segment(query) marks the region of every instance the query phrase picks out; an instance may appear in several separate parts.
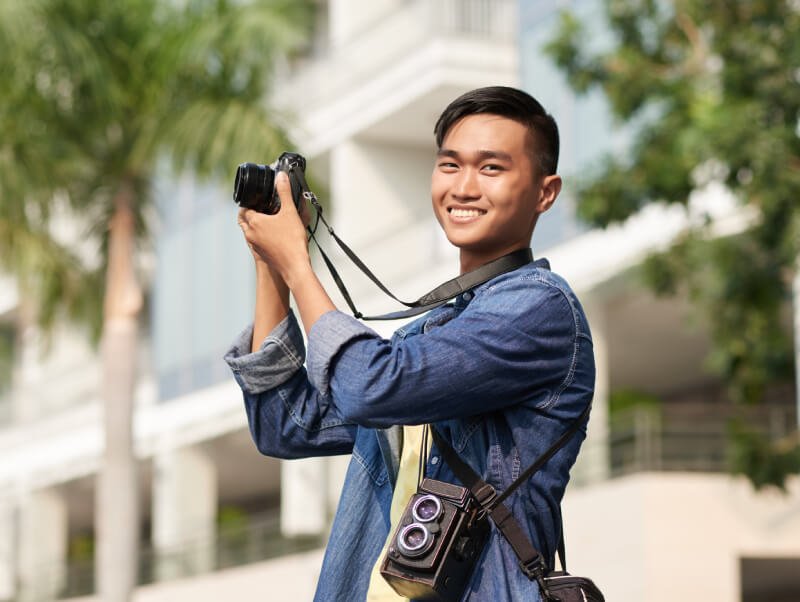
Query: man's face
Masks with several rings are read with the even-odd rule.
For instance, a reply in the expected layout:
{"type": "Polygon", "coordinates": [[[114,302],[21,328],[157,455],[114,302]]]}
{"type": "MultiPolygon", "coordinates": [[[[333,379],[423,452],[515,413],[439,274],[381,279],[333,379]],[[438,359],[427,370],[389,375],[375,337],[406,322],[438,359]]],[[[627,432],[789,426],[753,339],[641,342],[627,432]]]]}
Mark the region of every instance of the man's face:
{"type": "Polygon", "coordinates": [[[550,207],[560,188],[560,179],[556,176],[541,177],[532,160],[533,141],[527,126],[504,117],[488,114],[467,115],[449,129],[438,152],[431,185],[433,210],[449,241],[461,250],[461,271],[468,271],[511,251],[528,246],[538,215],[550,207]],[[552,186],[556,178],[558,185],[553,194],[552,186]]]}

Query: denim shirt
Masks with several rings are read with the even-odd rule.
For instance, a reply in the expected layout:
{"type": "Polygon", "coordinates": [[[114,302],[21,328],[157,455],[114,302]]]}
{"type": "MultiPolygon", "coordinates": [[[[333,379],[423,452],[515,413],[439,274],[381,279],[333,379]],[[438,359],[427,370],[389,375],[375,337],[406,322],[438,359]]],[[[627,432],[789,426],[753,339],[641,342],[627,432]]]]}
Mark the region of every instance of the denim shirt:
{"type": "MultiPolygon", "coordinates": [[[[581,413],[592,399],[595,371],[591,337],[583,310],[565,280],[550,272],[545,259],[494,278],[396,331],[390,342],[348,315],[334,310],[323,315],[309,332],[307,359],[301,332],[291,312],[266,338],[257,352],[250,353],[252,327],[244,331],[225,357],[243,391],[246,412],[254,442],[263,454],[283,458],[352,454],[320,574],[315,601],[357,602],[365,599],[370,572],[389,533],[389,513],[403,432],[397,425],[431,423],[473,469],[500,492],[541,455],[581,413]]],[[[585,432],[584,427],[505,502],[552,568],[560,533],[560,502],[585,432]]],[[[491,535],[462,598],[471,601],[539,601],[538,585],[524,577],[512,548],[492,524],[491,535]]],[[[434,446],[428,458],[426,477],[459,483],[434,446]]]]}

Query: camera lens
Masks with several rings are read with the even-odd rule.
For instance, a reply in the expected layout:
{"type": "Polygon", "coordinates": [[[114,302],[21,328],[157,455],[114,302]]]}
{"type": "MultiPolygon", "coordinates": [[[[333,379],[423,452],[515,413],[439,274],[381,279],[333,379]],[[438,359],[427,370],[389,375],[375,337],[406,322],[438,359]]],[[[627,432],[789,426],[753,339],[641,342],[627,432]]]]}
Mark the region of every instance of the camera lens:
{"type": "Polygon", "coordinates": [[[250,209],[262,210],[266,208],[265,202],[271,198],[274,184],[274,172],[271,167],[254,163],[242,163],[237,169],[234,186],[233,199],[237,204],[250,209]]]}
{"type": "Polygon", "coordinates": [[[397,537],[397,544],[402,554],[408,557],[416,557],[421,555],[428,551],[433,542],[433,538],[430,532],[420,523],[412,523],[401,530],[397,537]]]}
{"type": "Polygon", "coordinates": [[[442,511],[441,501],[436,497],[432,495],[424,495],[416,500],[412,508],[412,513],[415,519],[420,522],[430,522],[436,520],[440,515],[442,511]]]}

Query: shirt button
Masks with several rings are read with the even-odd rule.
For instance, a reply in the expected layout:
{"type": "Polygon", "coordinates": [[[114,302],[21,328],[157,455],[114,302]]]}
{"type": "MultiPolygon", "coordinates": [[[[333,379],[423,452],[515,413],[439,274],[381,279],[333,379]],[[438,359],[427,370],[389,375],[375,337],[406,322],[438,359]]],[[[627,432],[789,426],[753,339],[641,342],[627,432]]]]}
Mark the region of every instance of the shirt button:
{"type": "Polygon", "coordinates": [[[440,459],[436,456],[432,456],[434,457],[431,457],[430,462],[432,465],[437,465],[439,460],[440,459]]]}
{"type": "Polygon", "coordinates": [[[464,293],[463,296],[464,301],[469,302],[473,297],[473,293],[469,291],[468,291],[464,293]]]}

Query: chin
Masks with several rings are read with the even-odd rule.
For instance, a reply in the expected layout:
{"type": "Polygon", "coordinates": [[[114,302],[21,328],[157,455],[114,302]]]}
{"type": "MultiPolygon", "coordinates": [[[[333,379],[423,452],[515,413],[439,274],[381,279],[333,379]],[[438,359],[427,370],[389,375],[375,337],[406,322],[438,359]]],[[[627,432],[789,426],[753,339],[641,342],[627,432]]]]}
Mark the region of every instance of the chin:
{"type": "Polygon", "coordinates": [[[472,237],[456,236],[448,236],[447,238],[451,244],[461,250],[465,250],[470,251],[475,249],[480,246],[476,240],[472,237]]]}
{"type": "Polygon", "coordinates": [[[465,246],[471,247],[474,246],[480,246],[487,238],[486,234],[472,230],[464,229],[457,229],[453,230],[446,230],[445,233],[449,241],[456,246],[460,247],[465,246]]]}

